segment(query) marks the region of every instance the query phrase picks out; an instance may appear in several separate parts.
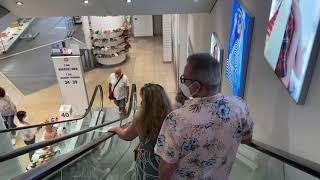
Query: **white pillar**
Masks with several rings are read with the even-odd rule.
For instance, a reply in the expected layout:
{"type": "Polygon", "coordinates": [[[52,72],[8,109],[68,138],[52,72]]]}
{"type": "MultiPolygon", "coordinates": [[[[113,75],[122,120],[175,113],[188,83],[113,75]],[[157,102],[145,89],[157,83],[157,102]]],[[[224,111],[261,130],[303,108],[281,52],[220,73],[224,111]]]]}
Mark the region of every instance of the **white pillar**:
{"type": "Polygon", "coordinates": [[[82,16],[82,26],[85,38],[85,42],[87,47],[87,49],[91,49],[92,47],[91,40],[90,25],[89,16],[82,16]]]}
{"type": "Polygon", "coordinates": [[[161,16],[163,17],[163,61],[166,62],[172,62],[172,34],[171,16],[172,15],[165,15],[161,16]]]}

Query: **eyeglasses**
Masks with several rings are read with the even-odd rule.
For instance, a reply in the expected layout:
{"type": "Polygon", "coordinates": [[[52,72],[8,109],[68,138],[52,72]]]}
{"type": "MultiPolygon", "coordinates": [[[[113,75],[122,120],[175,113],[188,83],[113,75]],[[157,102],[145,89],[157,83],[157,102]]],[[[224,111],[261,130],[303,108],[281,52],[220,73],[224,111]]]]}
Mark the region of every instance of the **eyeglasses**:
{"type": "Polygon", "coordinates": [[[183,84],[185,84],[186,80],[193,81],[194,82],[198,82],[201,86],[202,84],[200,81],[192,79],[186,78],[183,76],[185,75],[181,75],[180,78],[180,82],[183,84]]]}

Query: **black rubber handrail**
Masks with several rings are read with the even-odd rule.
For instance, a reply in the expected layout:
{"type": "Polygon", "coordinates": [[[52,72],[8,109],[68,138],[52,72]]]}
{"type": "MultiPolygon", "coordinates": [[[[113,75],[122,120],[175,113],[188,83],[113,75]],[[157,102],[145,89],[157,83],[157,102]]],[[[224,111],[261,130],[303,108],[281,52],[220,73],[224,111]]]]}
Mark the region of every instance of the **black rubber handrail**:
{"type": "MultiPolygon", "coordinates": [[[[62,168],[81,156],[88,152],[92,150],[111,137],[115,134],[110,132],[103,135],[91,142],[87,144],[80,146],[73,151],[66,154],[60,158],[58,158],[42,166],[40,166],[32,170],[13,178],[15,180],[26,180],[41,179],[48,176],[62,168]]],[[[288,153],[270,146],[264,144],[253,139],[253,143],[246,145],[258,151],[268,155],[273,158],[277,159],[282,162],[302,171],[316,178],[320,178],[320,168],[319,170],[320,165],[288,153]]]]}
{"type": "Polygon", "coordinates": [[[95,89],[92,96],[88,107],[86,111],[83,116],[82,116],[78,118],[62,121],[46,123],[44,123],[32,125],[21,127],[12,128],[0,130],[0,133],[4,133],[8,132],[21,130],[25,129],[41,127],[49,125],[59,124],[69,122],[80,120],[84,118],[90,113],[95,99],[98,91],[100,92],[101,107],[100,108],[102,109],[104,105],[103,104],[103,90],[101,85],[97,85],[95,88],[95,89]]]}
{"type": "MultiPolygon", "coordinates": [[[[136,101],[136,97],[133,99],[136,94],[136,86],[134,83],[132,86],[129,106],[127,114],[125,116],[118,119],[110,122],[104,123],[100,125],[88,128],[87,129],[72,133],[55,139],[49,140],[44,141],[30,145],[17,149],[14,150],[10,152],[3,154],[0,155],[0,163],[7,160],[11,159],[38,149],[55,144],[62,141],[78,136],[86,133],[103,127],[123,120],[129,117],[133,106],[134,104],[136,107],[136,102],[133,102],[133,100],[136,101]]],[[[98,114],[97,120],[98,119],[99,119],[102,109],[101,109],[98,114]]]]}
{"type": "MultiPolygon", "coordinates": [[[[67,165],[74,160],[78,158],[82,155],[92,150],[108,139],[114,135],[113,133],[107,133],[101,136],[90,143],[80,146],[75,150],[66,154],[60,158],[56,159],[50,163],[44,165],[36,168],[26,173],[20,175],[15,178],[15,180],[36,179],[40,179],[45,177],[53,173],[67,165]]],[[[300,157],[294,155],[284,151],[278,149],[255,140],[246,146],[248,146],[271,157],[276,159],[314,177],[320,178],[320,165],[300,157]]]]}
{"type": "Polygon", "coordinates": [[[12,180],[39,180],[44,178],[50,175],[59,170],[63,167],[67,165],[83,155],[87,153],[115,135],[114,133],[109,132],[105,134],[86,144],[80,146],[74,150],[58,157],[45,164],[35,168],[29,171],[12,178],[12,180]]]}

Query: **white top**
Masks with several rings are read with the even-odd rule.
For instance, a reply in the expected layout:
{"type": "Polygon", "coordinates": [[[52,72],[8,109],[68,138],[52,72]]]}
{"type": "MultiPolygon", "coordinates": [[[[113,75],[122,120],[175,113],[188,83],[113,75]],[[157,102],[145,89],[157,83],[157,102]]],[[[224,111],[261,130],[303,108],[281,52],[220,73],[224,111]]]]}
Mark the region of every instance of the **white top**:
{"type": "Polygon", "coordinates": [[[114,87],[116,84],[118,80],[115,74],[116,73],[111,73],[113,74],[110,74],[108,82],[111,83],[112,87],[111,88],[112,91],[114,89],[114,91],[113,93],[116,100],[120,100],[125,98],[127,93],[126,90],[129,85],[129,83],[128,79],[126,75],[123,75],[123,76],[115,88],[114,87]]]}
{"type": "MultiPolygon", "coordinates": [[[[18,130],[17,132],[19,136],[21,136],[24,141],[29,141],[33,139],[35,135],[36,131],[36,129],[34,128],[27,128],[29,129],[18,130]]],[[[30,124],[22,123],[21,122],[17,120],[16,123],[17,127],[24,127],[29,125],[30,124]]]]}

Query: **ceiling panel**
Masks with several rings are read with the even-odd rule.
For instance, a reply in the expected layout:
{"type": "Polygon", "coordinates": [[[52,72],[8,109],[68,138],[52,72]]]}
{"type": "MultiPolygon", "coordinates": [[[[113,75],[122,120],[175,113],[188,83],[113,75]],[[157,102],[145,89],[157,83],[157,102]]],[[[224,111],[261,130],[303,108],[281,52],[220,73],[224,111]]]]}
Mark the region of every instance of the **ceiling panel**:
{"type": "Polygon", "coordinates": [[[17,6],[16,3],[19,0],[0,0],[0,4],[2,5],[17,15],[23,17],[48,16],[69,16],[92,15],[100,16],[111,15],[145,15],[168,14],[202,13],[209,12],[213,5],[215,0],[132,0],[132,3],[128,4],[126,0],[87,0],[90,2],[84,5],[83,0],[20,0],[24,4],[21,6],[17,6]]]}

